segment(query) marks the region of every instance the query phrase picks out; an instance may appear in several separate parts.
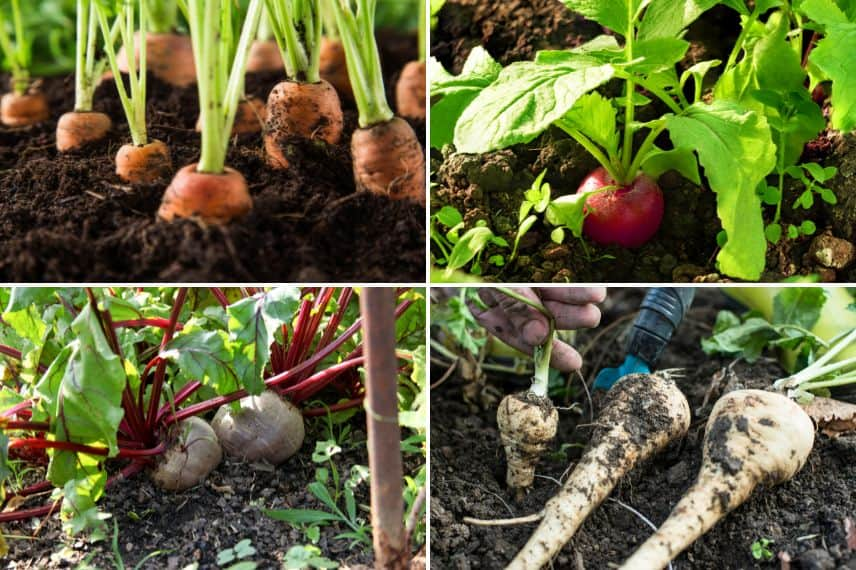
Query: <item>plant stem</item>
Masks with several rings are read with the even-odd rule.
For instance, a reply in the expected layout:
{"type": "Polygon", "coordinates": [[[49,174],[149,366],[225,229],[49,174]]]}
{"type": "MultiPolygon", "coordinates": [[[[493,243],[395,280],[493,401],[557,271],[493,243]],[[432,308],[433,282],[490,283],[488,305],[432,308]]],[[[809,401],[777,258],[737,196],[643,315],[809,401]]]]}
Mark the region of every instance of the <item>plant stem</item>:
{"type": "Polygon", "coordinates": [[[623,178],[605,154],[598,148],[596,144],[568,122],[563,119],[559,119],[553,124],[565,132],[588,151],[607,172],[613,180],[618,181],[623,178]]]}
{"type": "Polygon", "coordinates": [[[394,116],[386,97],[378,49],[374,31],[374,23],[376,0],[355,0],[357,5],[356,14],[352,9],[350,0],[331,0],[336,17],[337,26],[346,56],[348,72],[359,114],[360,127],[365,128],[391,120],[394,116]]]}
{"type": "MultiPolygon", "coordinates": [[[[157,366],[150,396],[146,425],[149,430],[154,430],[156,421],[158,408],[166,371],[166,359],[160,359],[157,366]]],[[[170,325],[165,331],[161,341],[161,352],[165,349],[166,345],[171,341],[176,329],[176,324],[187,295],[188,288],[180,288],[177,293],[170,315],[170,325]]]]}
{"type": "Polygon", "coordinates": [[[532,300],[507,287],[497,287],[498,291],[540,312],[548,320],[548,333],[545,342],[533,350],[534,372],[530,392],[541,397],[547,397],[548,391],[550,362],[555,333],[555,321],[551,313],[540,303],[532,300]]]}
{"type": "Polygon", "coordinates": [[[735,43],[723,70],[723,75],[729,71],[735,63],[738,56],[741,51],[751,28],[760,15],[756,9],[748,16],[746,21],[741,28],[741,31],[735,43]]]}
{"type": "Polygon", "coordinates": [[[376,567],[396,570],[409,568],[409,555],[405,541],[403,491],[403,468],[400,448],[401,434],[398,418],[397,361],[395,351],[395,291],[391,288],[366,288],[360,297],[361,315],[365,322],[366,368],[366,398],[365,403],[368,440],[369,469],[371,473],[371,515],[376,567]]]}
{"type": "MultiPolygon", "coordinates": [[[[631,162],[633,141],[633,124],[635,109],[634,99],[635,91],[635,83],[632,76],[626,80],[625,89],[625,113],[622,152],[623,157],[621,163],[626,178],[631,176],[631,180],[620,179],[616,178],[616,182],[623,183],[628,183],[632,182],[633,173],[627,172],[631,162]]],[[[625,61],[629,62],[633,60],[633,44],[635,33],[633,6],[634,2],[627,2],[627,15],[628,29],[625,34],[625,61]]]]}
{"type": "Polygon", "coordinates": [[[626,175],[631,180],[627,183],[632,183],[641,167],[642,162],[652,148],[657,137],[666,127],[666,122],[663,121],[650,131],[637,152],[633,161],[628,168],[626,175]]]}

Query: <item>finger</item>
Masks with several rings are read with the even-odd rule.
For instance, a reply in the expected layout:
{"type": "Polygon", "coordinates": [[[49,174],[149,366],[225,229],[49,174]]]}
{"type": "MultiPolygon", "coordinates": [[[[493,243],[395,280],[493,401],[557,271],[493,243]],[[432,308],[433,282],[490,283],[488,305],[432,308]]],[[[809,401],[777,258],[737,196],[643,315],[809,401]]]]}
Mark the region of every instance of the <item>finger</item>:
{"type": "Polygon", "coordinates": [[[604,287],[543,287],[538,289],[538,293],[543,301],[554,301],[558,303],[577,305],[593,303],[600,303],[604,301],[608,290],[604,287]]]}
{"type": "Polygon", "coordinates": [[[498,337],[507,342],[506,337],[513,337],[517,335],[507,317],[504,310],[500,308],[498,299],[494,295],[492,291],[488,289],[482,289],[478,291],[478,296],[484,304],[484,306],[472,301],[468,301],[467,304],[474,318],[487,329],[498,337]]]}
{"type": "Polygon", "coordinates": [[[545,307],[553,314],[557,330],[574,330],[582,328],[592,328],[599,325],[601,318],[601,311],[595,304],[577,305],[568,305],[550,301],[545,303],[545,307]]]}
{"type": "Polygon", "coordinates": [[[554,340],[550,366],[560,371],[566,373],[578,370],[582,367],[582,357],[576,350],[569,345],[559,340],[554,340]]]}
{"type": "MultiPolygon", "coordinates": [[[[549,330],[549,323],[547,318],[536,309],[498,291],[496,298],[500,308],[504,310],[512,327],[518,331],[523,343],[533,346],[542,344],[546,341],[549,330]]],[[[513,291],[539,305],[543,303],[532,288],[512,288],[513,291]]]]}

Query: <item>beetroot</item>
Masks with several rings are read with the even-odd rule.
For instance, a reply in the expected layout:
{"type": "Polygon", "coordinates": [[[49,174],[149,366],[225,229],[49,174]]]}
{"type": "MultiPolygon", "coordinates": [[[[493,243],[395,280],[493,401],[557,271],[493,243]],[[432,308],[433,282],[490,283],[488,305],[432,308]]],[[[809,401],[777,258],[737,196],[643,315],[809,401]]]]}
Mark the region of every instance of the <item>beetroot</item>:
{"type": "Polygon", "coordinates": [[[603,167],[599,167],[586,177],[578,189],[576,193],[593,193],[586,201],[583,233],[596,243],[603,245],[617,245],[629,248],[639,247],[652,238],[660,226],[664,212],[664,203],[663,194],[654,180],[645,174],[639,174],[631,184],[607,190],[597,191],[604,187],[616,184],[603,167]]]}

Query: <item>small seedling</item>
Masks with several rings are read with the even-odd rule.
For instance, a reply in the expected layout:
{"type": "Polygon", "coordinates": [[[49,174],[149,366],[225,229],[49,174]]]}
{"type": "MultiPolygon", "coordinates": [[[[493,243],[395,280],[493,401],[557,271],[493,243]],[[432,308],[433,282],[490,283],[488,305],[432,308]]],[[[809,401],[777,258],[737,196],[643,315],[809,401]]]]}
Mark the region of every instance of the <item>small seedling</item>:
{"type": "Polygon", "coordinates": [[[752,543],[751,548],[751,552],[754,559],[768,561],[773,558],[773,553],[769,546],[773,541],[766,538],[761,538],[752,543]]]}
{"type": "MultiPolygon", "coordinates": [[[[508,242],[502,237],[495,235],[484,220],[477,221],[474,227],[459,235],[465,226],[463,218],[458,210],[450,206],[446,206],[431,217],[431,237],[441,250],[442,257],[435,260],[437,265],[446,266],[444,277],[450,278],[455,270],[462,268],[471,263],[470,272],[475,275],[481,275],[482,271],[481,260],[482,255],[489,245],[505,248],[509,247],[508,242]],[[444,232],[437,228],[438,223],[448,229],[444,232]]],[[[495,254],[488,258],[488,263],[500,267],[505,265],[505,255],[495,254]]]]}
{"type": "MultiPolygon", "coordinates": [[[[222,566],[248,558],[256,554],[256,550],[252,545],[251,539],[243,539],[237,543],[231,548],[225,549],[219,552],[217,556],[217,564],[222,566]]],[[[231,566],[230,570],[237,570],[236,566],[231,566]]],[[[255,568],[255,563],[251,563],[253,568],[255,568]]]]}
{"type": "Polygon", "coordinates": [[[330,569],[339,568],[337,563],[321,555],[321,550],[315,546],[309,545],[298,545],[289,549],[283,560],[283,569],[288,570],[323,569],[330,569]]]}

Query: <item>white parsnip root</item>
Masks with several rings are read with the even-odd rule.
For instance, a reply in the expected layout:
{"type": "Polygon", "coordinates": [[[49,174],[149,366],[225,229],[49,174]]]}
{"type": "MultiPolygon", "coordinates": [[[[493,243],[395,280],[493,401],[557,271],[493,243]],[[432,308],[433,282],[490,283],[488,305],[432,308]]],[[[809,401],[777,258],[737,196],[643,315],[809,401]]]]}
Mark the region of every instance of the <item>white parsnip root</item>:
{"type": "Polygon", "coordinates": [[[686,399],[674,382],[663,375],[630,374],[620,379],[609,392],[589,443],[579,462],[557,495],[546,504],[543,520],[524,547],[506,568],[510,570],[536,569],[545,566],[574,534],[585,519],[610,493],[619,480],[637,464],[662,450],[671,442],[683,436],[690,426],[690,410],[686,399]]]}
{"type": "Polygon", "coordinates": [[[770,486],[788,481],[802,468],[812,450],[814,439],[814,427],[810,418],[797,404],[783,395],[757,390],[740,390],[726,394],[714,406],[706,427],[702,466],[695,483],[679,501],[666,521],[620,568],[627,570],[655,570],[665,567],[669,562],[717,523],[721,518],[747,500],[757,485],[770,486]]]}
{"type": "Polygon", "coordinates": [[[558,425],[558,412],[548,397],[539,396],[527,391],[506,396],[501,402],[497,411],[497,421],[507,460],[507,483],[510,488],[520,490],[530,487],[533,483],[535,471],[539,459],[555,436],[558,425]]]}

